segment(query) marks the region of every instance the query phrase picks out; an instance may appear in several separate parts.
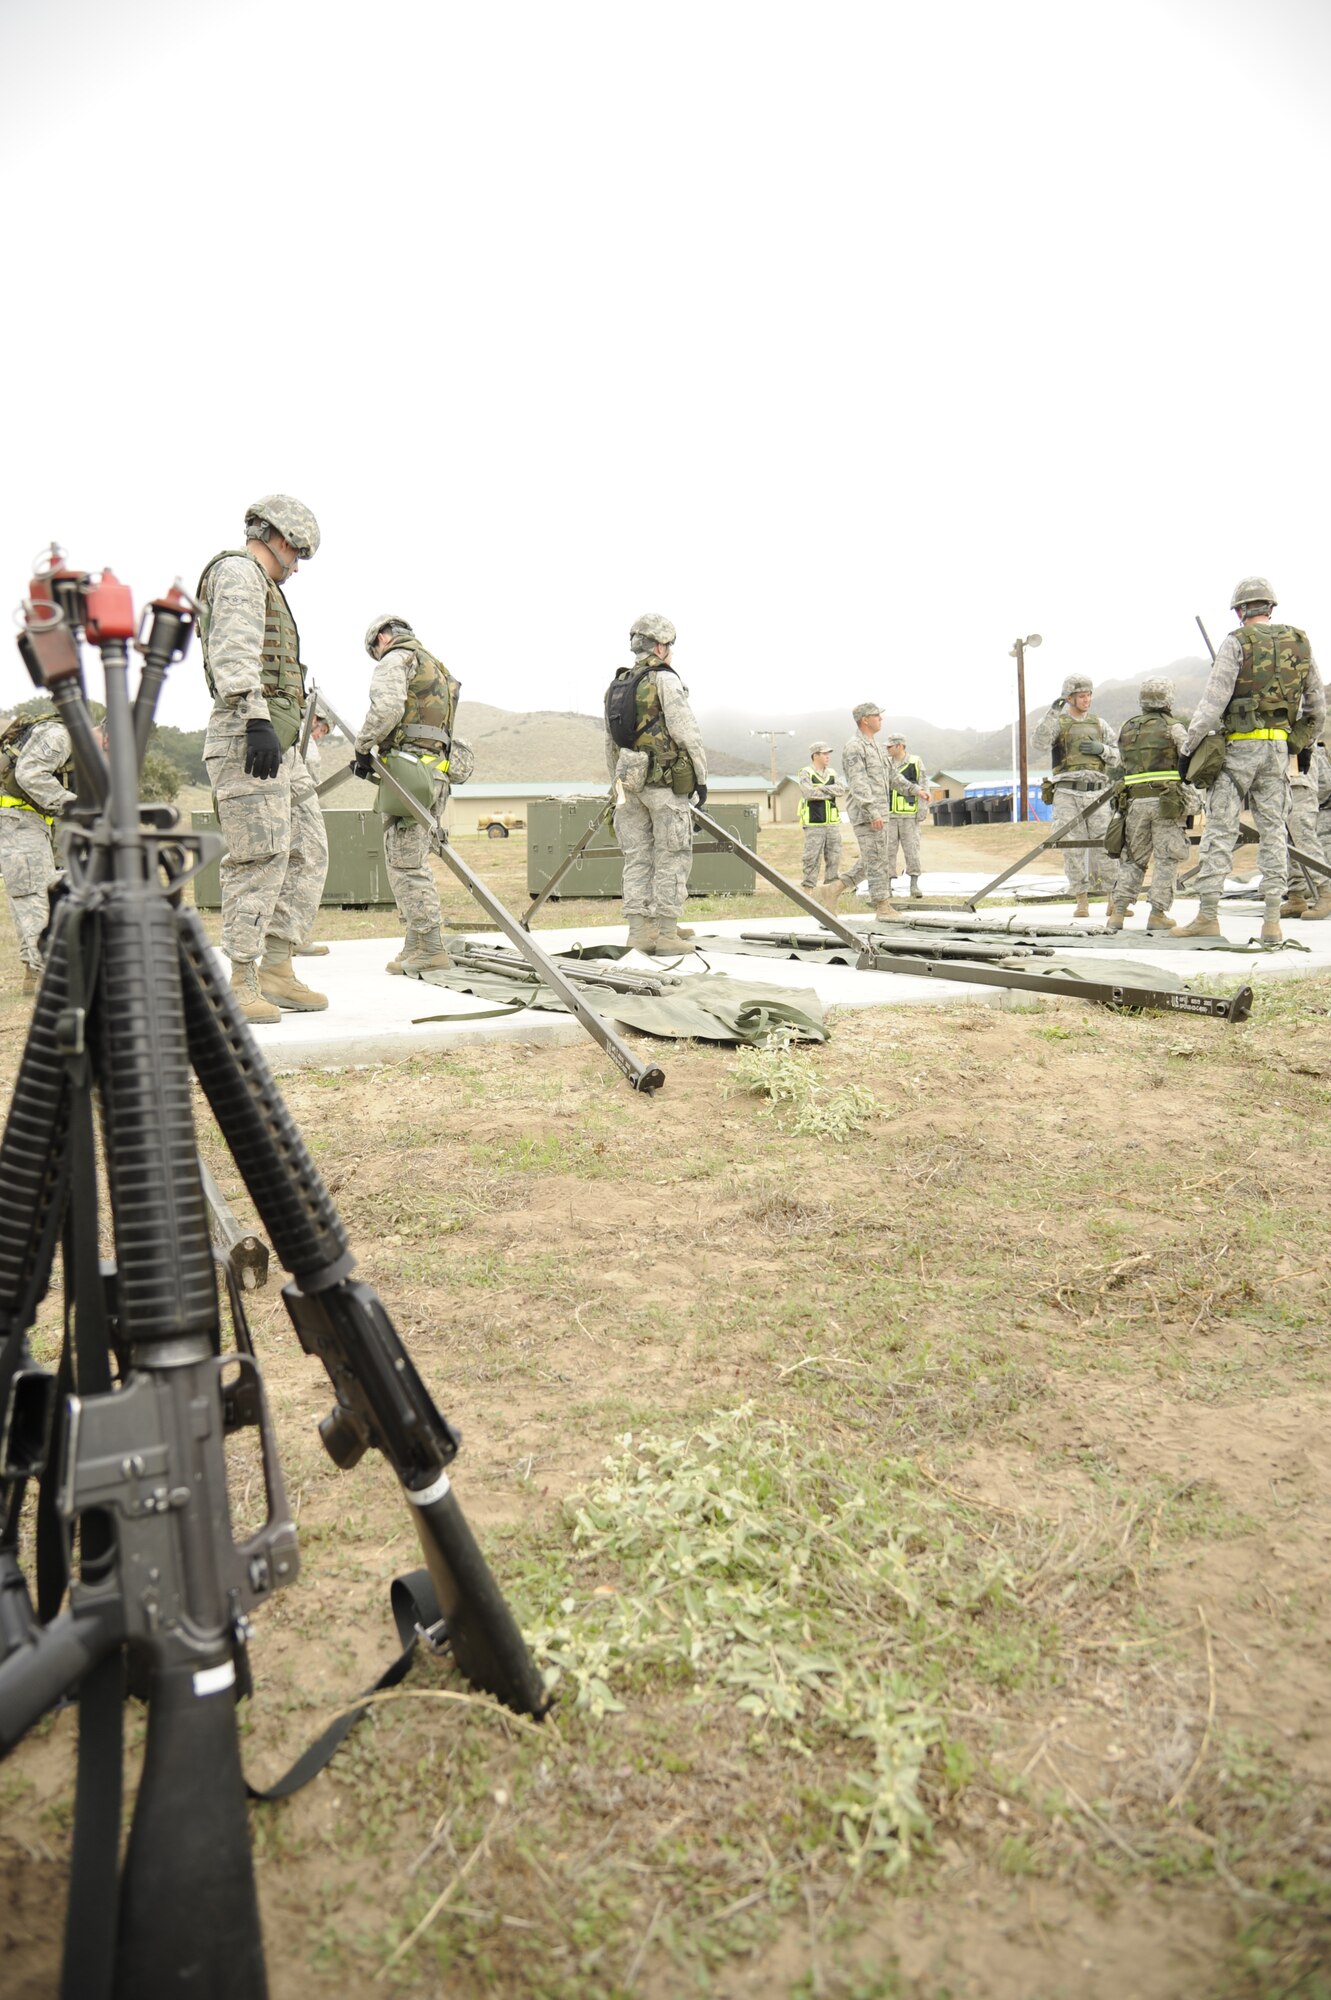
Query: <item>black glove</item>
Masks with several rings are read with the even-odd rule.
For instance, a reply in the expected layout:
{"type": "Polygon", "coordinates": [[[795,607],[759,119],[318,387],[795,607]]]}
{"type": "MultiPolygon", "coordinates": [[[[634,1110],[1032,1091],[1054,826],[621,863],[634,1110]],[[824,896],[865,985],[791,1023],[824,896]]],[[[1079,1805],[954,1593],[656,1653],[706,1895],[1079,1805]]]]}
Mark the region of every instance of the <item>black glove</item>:
{"type": "Polygon", "coordinates": [[[1312,759],[1312,745],[1296,752],[1297,767],[1300,774],[1307,774],[1311,771],[1312,759]]]}
{"type": "Polygon", "coordinates": [[[256,718],[248,719],[246,726],[246,745],[244,768],[246,775],[265,780],[275,779],[281,767],[282,751],[276,731],[269,718],[256,718]]]}
{"type": "Polygon", "coordinates": [[[1186,782],[1191,760],[1191,753],[1179,753],[1178,766],[1181,780],[1186,782]]]}
{"type": "Polygon", "coordinates": [[[356,753],[351,760],[351,769],[354,776],[360,779],[373,781],[375,774],[370,753],[356,753]]]}
{"type": "Polygon", "coordinates": [[[693,794],[695,801],[699,808],[705,807],[708,794],[706,783],[697,783],[693,794]]]}

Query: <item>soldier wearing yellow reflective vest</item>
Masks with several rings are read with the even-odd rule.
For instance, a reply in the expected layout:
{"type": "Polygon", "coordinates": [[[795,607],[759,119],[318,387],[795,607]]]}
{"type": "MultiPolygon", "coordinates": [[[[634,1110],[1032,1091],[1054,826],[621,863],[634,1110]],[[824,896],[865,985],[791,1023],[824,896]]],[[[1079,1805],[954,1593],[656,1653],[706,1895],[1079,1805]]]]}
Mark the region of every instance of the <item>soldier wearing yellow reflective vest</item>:
{"type": "Polygon", "coordinates": [[[804,830],[802,885],[807,890],[817,890],[823,880],[832,881],[840,872],[842,842],[841,821],[837,799],[847,795],[829,762],[832,746],[819,742],[810,746],[810,762],[797,774],[800,792],[799,819],[804,830]]]}
{"type": "Polygon", "coordinates": [[[1183,755],[1190,760],[1209,736],[1223,761],[1208,794],[1198,877],[1199,915],[1179,936],[1221,936],[1217,904],[1232,865],[1242,808],[1249,808],[1257,825],[1264,900],[1263,941],[1281,940],[1280,914],[1287,883],[1286,819],[1290,791],[1288,773],[1290,758],[1311,750],[1326,720],[1326,696],[1307,636],[1300,628],[1271,621],[1276,600],[1270,581],[1260,576],[1241,579],[1230,601],[1241,623],[1223,639],[1183,744],[1183,755]]]}
{"type": "Polygon", "coordinates": [[[15,924],[24,971],[23,992],[36,992],[42,965],[40,939],[49,917],[48,890],[57,878],[51,831],[54,822],[76,798],[69,782],[72,776],[72,749],[69,735],[52,710],[30,719],[16,718],[0,730],[0,868],[15,924]]]}
{"type": "MultiPolygon", "coordinates": [[[[356,739],[353,767],[359,777],[372,777],[371,752],[377,752],[386,766],[424,807],[439,819],[449,795],[448,772],[460,683],[420,644],[407,620],[387,613],[371,622],[365,636],[366,651],[376,663],[371,682],[368,712],[356,739]]],[[[450,965],[442,937],[440,901],[429,863],[429,834],[387,786],[379,787],[386,869],[406,934],[402,950],[386,967],[391,974],[411,976],[450,965]]]]}
{"type": "Polygon", "coordinates": [[[1169,913],[1174,897],[1179,864],[1190,855],[1184,821],[1199,805],[1196,793],[1182,781],[1178,762],[1188,723],[1173,713],[1174,685],[1167,677],[1153,677],[1143,682],[1139,690],[1140,712],[1127,720],[1118,734],[1118,746],[1123,768],[1117,799],[1125,824],[1121,858],[1110,895],[1107,929],[1118,932],[1150,864],[1151,872],[1149,930],[1172,930],[1175,924],[1169,913]]]}
{"type": "Polygon", "coordinates": [[[896,876],[898,843],[909,877],[911,899],[921,899],[919,880],[921,869],[919,822],[921,804],[928,801],[930,794],[924,787],[925,771],[919,756],[907,756],[905,739],[898,734],[887,741],[887,753],[900,778],[908,781],[912,788],[908,793],[895,779],[889,798],[889,811],[886,826],[889,875],[896,876]]]}

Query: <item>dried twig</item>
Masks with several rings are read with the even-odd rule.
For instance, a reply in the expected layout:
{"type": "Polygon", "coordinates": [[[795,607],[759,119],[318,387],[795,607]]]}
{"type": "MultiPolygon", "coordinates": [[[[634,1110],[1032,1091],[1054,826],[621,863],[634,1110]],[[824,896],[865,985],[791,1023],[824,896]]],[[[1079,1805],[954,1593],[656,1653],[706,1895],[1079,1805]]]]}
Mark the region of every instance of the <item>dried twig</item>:
{"type": "Polygon", "coordinates": [[[1181,1803],[1199,1770],[1208,1747],[1216,1706],[1216,1675],[1211,1633],[1203,1607],[1199,1602],[1197,1611],[1205,1642],[1209,1689],[1207,1711],[1202,1737],[1194,1760],[1185,1778],[1167,1803],[1166,1810],[1171,1812],[1181,1803]]]}
{"type": "Polygon", "coordinates": [[[643,1959],[651,1941],[664,1906],[665,1897],[659,1897],[646,1930],[638,1946],[625,1978],[624,1989],[626,1993],[631,1992],[636,1981],[643,1959]]]}
{"type": "Polygon", "coordinates": [[[457,1890],[472,1870],[488,1851],[490,1842],[503,1811],[503,1806],[497,1806],[485,1833],[424,1916],[407,1936],[393,1951],[374,1976],[376,1984],[407,1954],[451,1900],[457,1890]]]}

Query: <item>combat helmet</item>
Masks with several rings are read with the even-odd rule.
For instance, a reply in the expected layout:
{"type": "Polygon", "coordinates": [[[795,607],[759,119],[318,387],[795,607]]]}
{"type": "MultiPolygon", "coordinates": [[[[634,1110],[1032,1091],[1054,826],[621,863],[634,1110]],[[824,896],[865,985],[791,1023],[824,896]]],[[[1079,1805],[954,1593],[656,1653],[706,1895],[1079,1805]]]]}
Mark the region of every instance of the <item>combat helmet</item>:
{"type": "Polygon", "coordinates": [[[1230,601],[1230,609],[1238,611],[1257,605],[1264,605],[1273,610],[1278,600],[1268,579],[1260,576],[1250,576],[1241,579],[1235,588],[1230,601]]]}
{"type": "Polygon", "coordinates": [[[371,658],[377,660],[379,656],[375,649],[375,642],[379,634],[387,627],[408,635],[412,630],[410,623],[396,614],[383,614],[371,622],[366,631],[364,641],[365,649],[371,658]]]}
{"type": "Polygon", "coordinates": [[[649,652],[654,645],[672,646],[676,641],[676,629],[670,620],[659,614],[642,614],[631,627],[629,637],[632,651],[639,655],[649,652]]]}
{"type": "Polygon", "coordinates": [[[1064,700],[1069,699],[1072,695],[1083,692],[1088,693],[1093,692],[1093,682],[1089,677],[1083,674],[1070,674],[1065,679],[1062,685],[1061,695],[1064,700]]]}
{"type": "Polygon", "coordinates": [[[1142,709],[1172,710],[1175,690],[1173,681],[1169,677],[1157,676],[1149,678],[1142,683],[1139,689],[1139,702],[1142,709]]]}
{"type": "Polygon", "coordinates": [[[274,528],[293,546],[300,560],[308,560],[317,553],[321,538],[317,521],[312,511],[294,497],[283,494],[273,494],[258,500],[247,507],[245,517],[247,533],[251,522],[261,522],[274,528]]]}

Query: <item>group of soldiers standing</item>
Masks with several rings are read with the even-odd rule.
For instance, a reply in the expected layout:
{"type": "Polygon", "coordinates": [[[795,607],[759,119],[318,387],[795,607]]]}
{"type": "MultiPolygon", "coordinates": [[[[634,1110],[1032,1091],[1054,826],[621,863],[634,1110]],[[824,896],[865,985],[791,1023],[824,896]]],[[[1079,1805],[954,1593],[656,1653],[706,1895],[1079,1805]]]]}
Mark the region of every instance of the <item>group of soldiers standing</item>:
{"type": "Polygon", "coordinates": [[[1181,937],[1219,937],[1218,903],[1233,864],[1243,809],[1251,811],[1258,835],[1266,943],[1281,941],[1281,919],[1331,917],[1331,876],[1314,872],[1331,859],[1331,759],[1320,739],[1327,719],[1325,690],[1305,632],[1272,619],[1277,600],[1266,577],[1242,578],[1230,598],[1239,623],[1218,648],[1200,701],[1192,716],[1174,713],[1174,684],[1166,677],[1149,677],[1139,689],[1140,710],[1117,731],[1091,711],[1092,683],[1072,675],[1033,734],[1034,747],[1050,756],[1053,771],[1044,784],[1055,827],[1065,840],[1088,843],[1065,847],[1065,865],[1077,915],[1089,916],[1089,895],[1106,893],[1108,928],[1120,930],[1151,868],[1149,929],[1172,929],[1181,937]],[[1180,929],[1170,917],[1179,864],[1190,855],[1185,823],[1205,812],[1197,874],[1198,916],[1180,929]]]}
{"type": "MultiPolygon", "coordinates": [[[[1117,732],[1092,710],[1092,681],[1071,675],[1032,737],[1053,767],[1045,787],[1079,916],[1088,916],[1090,895],[1107,894],[1109,929],[1119,929],[1151,869],[1149,929],[1169,929],[1179,865],[1190,852],[1184,823],[1204,808],[1196,919],[1177,936],[1220,936],[1217,911],[1246,805],[1256,819],[1264,900],[1263,940],[1279,941],[1281,917],[1331,917],[1331,877],[1314,874],[1331,849],[1331,759],[1321,741],[1327,701],[1306,633],[1272,619],[1277,600],[1266,578],[1244,578],[1230,600],[1240,622],[1221,644],[1195,714],[1175,714],[1173,682],[1158,676],[1142,682],[1139,711],[1117,732]]],[[[222,834],[222,941],[238,1006],[250,1022],[276,1023],[284,1011],[322,1011],[329,1002],[298,977],[292,958],[327,951],[310,939],[328,868],[328,847],[315,780],[324,715],[300,739],[309,695],[285,587],[320,545],[318,521],[301,501],[278,493],[246,509],[243,548],[222,551],[205,566],[197,590],[205,678],[213,701],[203,752],[222,834]]],[[[606,746],[630,947],[675,952],[693,936],[681,926],[692,856],[693,807],[707,802],[707,758],[699,727],[673,663],[676,627],[660,614],[644,614],[629,631],[634,664],[619,670],[606,695],[606,746]]],[[[378,785],[386,868],[407,936],[388,972],[413,974],[448,966],[438,894],[429,866],[430,833],[403,795],[438,822],[453,776],[466,777],[471,755],[453,736],[460,686],[396,613],[371,620],[364,643],[374,665],[366,717],[354,741],[353,773],[375,779],[379,757],[396,782],[378,785]]],[[[799,780],[804,886],[830,910],[865,878],[876,917],[897,916],[891,893],[899,854],[914,898],[920,897],[919,811],[930,799],[923,768],[872,701],[857,704],[838,777],[827,742],[814,743],[799,780]],[[843,811],[859,848],[852,866],[842,867],[843,811]]],[[[70,738],[53,711],[0,729],[0,868],[14,913],[28,991],[36,988],[54,866],[51,827],[75,802],[70,738]]]]}

